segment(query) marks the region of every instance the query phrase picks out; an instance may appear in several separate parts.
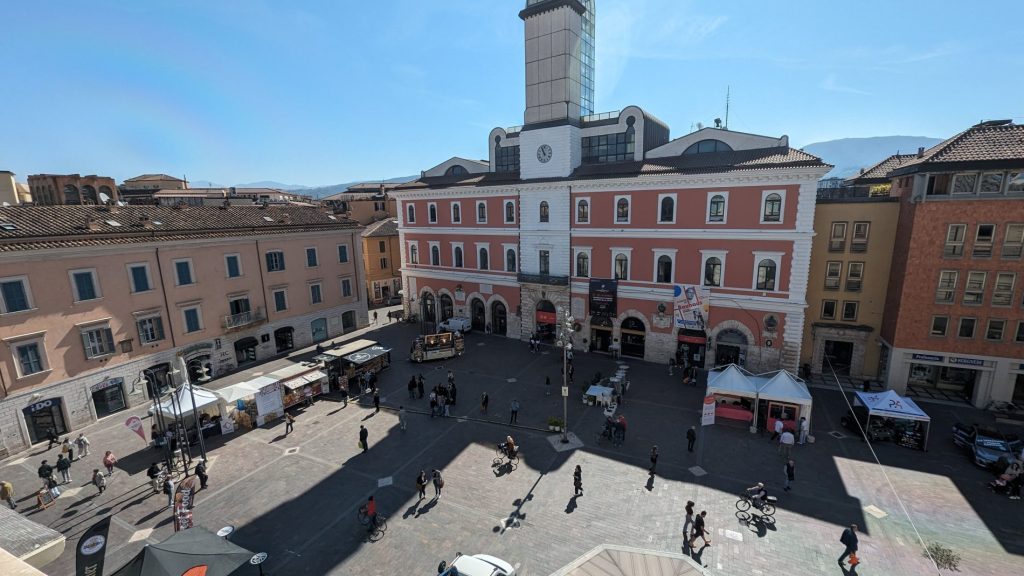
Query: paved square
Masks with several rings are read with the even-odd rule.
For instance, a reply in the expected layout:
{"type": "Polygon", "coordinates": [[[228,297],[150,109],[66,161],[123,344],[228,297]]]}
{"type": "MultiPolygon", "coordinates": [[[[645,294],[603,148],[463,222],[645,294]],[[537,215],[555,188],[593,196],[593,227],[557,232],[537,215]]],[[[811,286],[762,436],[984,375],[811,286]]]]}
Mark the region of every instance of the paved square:
{"type": "MultiPolygon", "coordinates": [[[[411,364],[402,358],[415,327],[395,324],[364,335],[394,347],[394,365],[381,376],[383,411],[326,398],[298,412],[294,432],[285,436],[283,423],[212,440],[209,488],[198,494],[194,520],[213,531],[234,524],[233,541],[256,552],[267,552],[266,574],[432,574],[439,560],[449,560],[456,552],[492,554],[510,561],[523,576],[546,576],[601,543],[683,553],[683,509],[688,499],[707,512],[713,546],[691,552],[713,574],[842,574],[835,561],[843,547],[837,542],[843,525],[862,525],[860,574],[930,574],[916,535],[902,510],[905,505],[924,541],[938,541],[963,555],[962,574],[994,576],[1018,573],[1024,538],[1020,525],[1021,504],[990,493],[984,486],[989,477],[949,443],[948,432],[952,420],[986,421],[988,415],[964,407],[924,403],[933,420],[930,452],[916,452],[883,443],[875,447],[885,467],[876,466],[864,444],[852,435],[833,436],[846,409],[839,392],[814,388],[814,444],[796,447],[797,480],[791,493],[782,492],[783,461],[767,437],[722,424],[702,430],[703,454],[686,452],[684,430],[699,422],[702,389],[681,386],[663,366],[629,362],[632,385],[620,409],[630,422],[626,441],[620,448],[596,442],[604,418],[600,408],[581,405],[578,385],[571,388],[569,403],[570,450],[547,430],[547,418],[562,415],[562,396],[545,394],[544,378],[560,379],[558,355],[530,353],[526,344],[472,333],[466,356],[445,364],[411,364]],[[404,387],[411,374],[423,374],[429,387],[443,380],[449,367],[455,373],[460,399],[449,419],[430,418],[426,400],[409,400],[404,387]],[[736,494],[760,480],[780,499],[774,523],[746,517],[735,509],[736,494]],[[369,543],[355,513],[372,493],[389,524],[381,540],[369,543]],[[417,499],[414,479],[420,470],[440,469],[446,481],[440,498],[417,499]],[[515,469],[492,466],[496,444],[511,433],[521,447],[521,460],[515,469]],[[656,444],[661,454],[656,476],[647,474],[649,449],[656,444]],[[584,496],[573,497],[572,470],[582,466],[584,496]],[[507,426],[511,400],[520,401],[519,427],[507,426]],[[357,445],[359,425],[368,428],[370,448],[364,455],[357,445]],[[396,405],[408,410],[408,431],[398,428],[396,405]],[[490,413],[483,414],[478,400],[483,392],[490,394],[490,413]]],[[[73,467],[76,480],[52,508],[33,511],[36,466],[44,456],[41,447],[0,464],[0,476],[15,483],[23,513],[68,535],[65,555],[44,569],[49,574],[74,574],[74,542],[99,516],[114,514],[107,566],[118,567],[148,542],[158,542],[172,533],[165,495],[152,493],[143,472],[156,456],[122,425],[124,413],[86,429],[94,453],[73,467]],[[122,459],[103,496],[84,481],[107,448],[122,459]]],[[[606,357],[577,353],[577,376],[614,373],[617,365],[606,357]]]]}

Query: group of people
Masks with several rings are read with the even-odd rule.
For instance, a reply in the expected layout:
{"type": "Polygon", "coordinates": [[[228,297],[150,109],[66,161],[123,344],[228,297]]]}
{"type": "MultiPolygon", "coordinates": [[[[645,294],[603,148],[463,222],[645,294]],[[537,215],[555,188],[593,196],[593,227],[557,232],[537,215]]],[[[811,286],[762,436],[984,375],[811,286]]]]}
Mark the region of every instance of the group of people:
{"type": "Polygon", "coordinates": [[[449,369],[446,383],[441,383],[434,386],[429,396],[431,412],[431,417],[439,416],[446,417],[450,416],[450,406],[456,405],[457,401],[457,389],[453,372],[449,369]]]}
{"type": "Polygon", "coordinates": [[[995,479],[989,483],[989,487],[997,493],[1004,493],[1008,495],[1010,499],[1018,500],[1020,497],[1022,482],[1024,482],[1024,474],[1022,474],[1022,465],[1019,461],[1014,461],[1001,473],[995,479]]]}

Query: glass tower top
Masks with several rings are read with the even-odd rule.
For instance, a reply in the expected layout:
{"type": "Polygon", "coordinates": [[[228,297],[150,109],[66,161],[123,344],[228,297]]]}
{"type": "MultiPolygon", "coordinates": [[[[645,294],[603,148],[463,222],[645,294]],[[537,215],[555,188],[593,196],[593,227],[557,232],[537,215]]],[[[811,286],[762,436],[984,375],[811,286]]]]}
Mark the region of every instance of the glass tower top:
{"type": "Polygon", "coordinates": [[[595,59],[595,23],[596,17],[595,6],[596,0],[583,0],[587,10],[582,16],[581,51],[580,57],[581,67],[580,75],[581,89],[580,99],[581,115],[586,116],[594,113],[595,59]]]}

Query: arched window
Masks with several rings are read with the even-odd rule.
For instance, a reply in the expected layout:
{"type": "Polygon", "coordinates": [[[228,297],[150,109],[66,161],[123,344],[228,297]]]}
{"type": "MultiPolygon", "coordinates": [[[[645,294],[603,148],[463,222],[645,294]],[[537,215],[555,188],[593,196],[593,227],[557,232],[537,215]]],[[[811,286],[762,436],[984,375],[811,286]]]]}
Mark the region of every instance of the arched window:
{"type": "Polygon", "coordinates": [[[515,206],[513,202],[510,201],[505,203],[505,223],[515,223],[515,206]]]}
{"type": "Polygon", "coordinates": [[[541,201],[539,208],[539,218],[540,222],[545,223],[549,222],[549,204],[545,201],[541,201]]]}
{"type": "Polygon", "coordinates": [[[670,283],[673,281],[672,266],[672,258],[666,255],[663,255],[658,258],[657,265],[657,283],[670,283]]]}
{"type": "Polygon", "coordinates": [[[725,222],[725,208],[726,204],[725,197],[719,194],[713,196],[710,201],[708,219],[709,222],[725,222]]]}
{"type": "Polygon", "coordinates": [[[88,204],[93,205],[100,204],[95,190],[92,186],[84,185],[81,190],[82,204],[88,204]]]}
{"type": "Polygon", "coordinates": [[[99,193],[106,196],[108,200],[113,200],[113,193],[110,187],[104,185],[99,187],[99,193]]]}
{"type": "Polygon", "coordinates": [[[430,204],[428,207],[428,221],[431,223],[437,223],[437,208],[435,204],[430,204]]]}
{"type": "Polygon", "coordinates": [[[411,264],[418,264],[418,247],[414,244],[409,246],[409,256],[411,264]]]}
{"type": "Polygon", "coordinates": [[[453,223],[461,223],[461,208],[460,204],[456,203],[452,205],[452,219],[453,223]]]}
{"type": "Polygon", "coordinates": [[[683,153],[684,155],[688,155],[715,152],[725,152],[732,151],[732,147],[721,141],[713,139],[705,139],[691,145],[683,153]]]}
{"type": "Polygon", "coordinates": [[[463,165],[456,164],[448,168],[445,173],[446,176],[463,176],[468,174],[467,170],[463,165]]]}
{"type": "Polygon", "coordinates": [[[82,203],[78,188],[72,185],[65,185],[64,190],[64,204],[77,205],[82,203]]]}
{"type": "Polygon", "coordinates": [[[487,217],[486,202],[478,202],[477,207],[477,223],[486,223],[487,217]]]}
{"type": "Polygon", "coordinates": [[[616,203],[616,223],[629,223],[629,200],[626,198],[619,198],[616,203]]]}
{"type": "Polygon", "coordinates": [[[407,206],[407,223],[415,223],[415,206],[411,204],[407,206]]]}
{"type": "Polygon", "coordinates": [[[581,277],[589,277],[589,257],[587,253],[583,252],[578,252],[576,259],[576,276],[581,277]]]}
{"type": "Polygon", "coordinates": [[[489,270],[488,252],[486,248],[479,248],[479,270],[489,270]]]}
{"type": "Polygon", "coordinates": [[[769,259],[764,259],[758,264],[757,275],[757,282],[756,289],[760,290],[771,291],[776,290],[776,266],[775,262],[769,259]]]}
{"type": "Polygon", "coordinates": [[[704,285],[706,286],[721,287],[721,281],[722,261],[717,257],[710,257],[705,261],[704,274],[704,285]]]}
{"type": "Polygon", "coordinates": [[[667,196],[661,199],[660,208],[659,221],[663,223],[668,222],[673,222],[675,219],[675,202],[673,198],[669,196],[667,196]]]}
{"type": "Polygon", "coordinates": [[[580,200],[577,205],[577,215],[576,219],[577,223],[589,223],[589,204],[587,200],[580,200]]]}
{"type": "Polygon", "coordinates": [[[457,245],[454,249],[454,266],[458,268],[463,268],[463,248],[457,245]]]}
{"type": "Polygon", "coordinates": [[[440,266],[440,256],[439,247],[435,245],[436,246],[431,246],[430,250],[431,256],[431,264],[435,266],[440,266]]]}
{"type": "Polygon", "coordinates": [[[628,257],[624,254],[621,253],[616,255],[614,262],[615,266],[614,275],[615,279],[620,280],[628,280],[628,257]]]}
{"type": "Polygon", "coordinates": [[[508,249],[506,252],[506,272],[516,272],[516,252],[512,249],[508,249]]]}
{"type": "Polygon", "coordinates": [[[780,195],[776,193],[771,193],[765,197],[763,221],[768,222],[781,222],[781,211],[782,199],[780,195]]]}

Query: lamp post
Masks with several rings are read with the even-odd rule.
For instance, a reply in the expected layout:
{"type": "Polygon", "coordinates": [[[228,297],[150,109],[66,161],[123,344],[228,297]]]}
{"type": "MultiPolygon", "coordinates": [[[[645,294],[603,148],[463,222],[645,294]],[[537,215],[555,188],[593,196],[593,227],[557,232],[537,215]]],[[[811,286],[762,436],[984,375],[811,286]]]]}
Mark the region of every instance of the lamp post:
{"type": "Polygon", "coordinates": [[[167,425],[160,400],[161,395],[159,389],[155,372],[147,368],[140,370],[139,377],[133,382],[133,386],[137,386],[145,383],[153,400],[154,410],[153,416],[157,425],[157,429],[164,441],[164,460],[168,470],[172,470],[172,457],[170,451],[170,445],[167,441],[166,434],[167,425]]]}
{"type": "Polygon", "coordinates": [[[562,372],[563,380],[562,392],[563,400],[563,417],[562,436],[561,443],[568,443],[567,430],[567,409],[568,387],[568,370],[569,356],[572,350],[572,336],[575,321],[567,309],[561,325],[561,332],[559,344],[562,349],[563,357],[563,368],[562,372]]]}
{"type": "Polygon", "coordinates": [[[192,359],[186,366],[182,376],[183,383],[187,385],[190,396],[194,421],[200,446],[202,460],[205,462],[207,458],[205,448],[205,444],[200,425],[193,387],[189,381],[188,370],[188,366],[197,361],[201,376],[197,380],[204,383],[210,381],[209,370],[202,363],[200,359],[192,359]]]}

